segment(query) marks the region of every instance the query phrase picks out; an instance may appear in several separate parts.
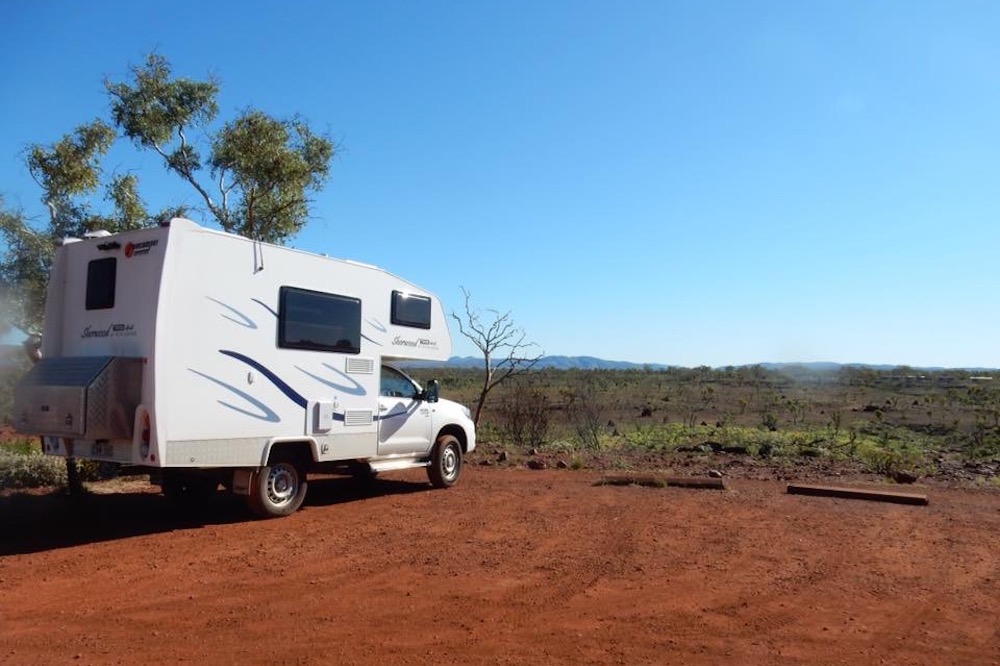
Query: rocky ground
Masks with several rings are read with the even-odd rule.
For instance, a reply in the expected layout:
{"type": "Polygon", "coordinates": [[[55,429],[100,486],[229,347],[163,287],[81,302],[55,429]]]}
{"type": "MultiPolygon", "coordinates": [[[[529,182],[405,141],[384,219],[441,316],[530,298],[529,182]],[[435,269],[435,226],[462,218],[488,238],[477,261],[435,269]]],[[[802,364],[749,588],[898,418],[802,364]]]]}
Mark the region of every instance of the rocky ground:
{"type": "Polygon", "coordinates": [[[534,449],[525,451],[487,444],[476,452],[475,463],[485,467],[526,467],[532,469],[570,469],[574,467],[604,471],[625,471],[658,472],[688,476],[716,476],[720,478],[785,481],[792,480],[830,480],[883,485],[892,484],[903,486],[914,483],[942,487],[1000,490],[1000,459],[969,460],[959,455],[938,455],[912,467],[887,470],[882,474],[870,471],[857,461],[839,461],[823,457],[802,456],[788,459],[752,457],[739,447],[728,447],[711,442],[666,453],[651,452],[640,449],[577,453],[563,453],[534,449]]]}

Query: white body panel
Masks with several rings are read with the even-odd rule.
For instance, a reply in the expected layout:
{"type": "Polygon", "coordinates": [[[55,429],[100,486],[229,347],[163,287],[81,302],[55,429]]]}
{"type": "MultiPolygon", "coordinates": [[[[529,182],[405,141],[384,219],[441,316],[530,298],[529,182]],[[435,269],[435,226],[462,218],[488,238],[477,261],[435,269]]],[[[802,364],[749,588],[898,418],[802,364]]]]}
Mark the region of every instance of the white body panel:
{"type": "Polygon", "coordinates": [[[48,452],[158,467],[255,467],[265,464],[272,444],[290,441],[308,441],[315,462],[401,456],[426,456],[442,428],[461,428],[467,450],[475,447],[475,432],[466,410],[448,401],[430,402],[411,396],[395,398],[380,397],[380,367],[386,359],[446,360],[452,351],[445,313],[439,300],[419,287],[374,267],[257,242],[201,227],[187,220],[174,219],[169,226],[68,243],[58,249],[50,281],[43,334],[42,357],[119,356],[144,358],[141,397],[132,439],[98,443],[76,440],[71,452],[62,438],[46,437],[48,452]],[[282,287],[331,294],[360,302],[360,345],[349,352],[293,348],[278,344],[282,287]],[[111,257],[117,258],[113,308],[87,309],[88,263],[111,257]],[[429,306],[429,326],[393,324],[393,292],[415,296],[429,306]],[[149,418],[148,446],[142,446],[146,414],[149,418]]]}

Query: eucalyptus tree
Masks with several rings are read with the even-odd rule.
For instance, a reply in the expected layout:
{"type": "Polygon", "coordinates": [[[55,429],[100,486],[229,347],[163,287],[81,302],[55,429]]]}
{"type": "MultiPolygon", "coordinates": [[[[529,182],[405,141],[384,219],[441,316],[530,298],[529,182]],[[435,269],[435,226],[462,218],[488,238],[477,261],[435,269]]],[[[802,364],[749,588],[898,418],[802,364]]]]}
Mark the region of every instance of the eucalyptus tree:
{"type": "Polygon", "coordinates": [[[164,57],[152,53],[143,65],[132,67],[130,81],[104,83],[112,101],[112,116],[116,127],[139,148],[154,151],[162,157],[166,168],[194,188],[214,220],[225,230],[268,242],[282,242],[299,231],[308,220],[309,193],[318,191],[326,181],[335,147],[331,140],[312,131],[302,119],[278,120],[259,110],[247,109],[212,134],[206,145],[200,145],[191,137],[211,124],[218,115],[217,95],[219,88],[216,80],[200,81],[172,77],[171,67],[164,57]]]}
{"type": "Polygon", "coordinates": [[[47,212],[47,223],[38,229],[22,211],[7,209],[0,200],[0,233],[7,247],[0,264],[0,286],[3,290],[3,314],[6,322],[35,333],[40,325],[46,284],[55,245],[63,237],[80,235],[99,227],[114,231],[141,227],[148,215],[137,193],[137,179],[131,173],[112,178],[106,183],[105,198],[113,204],[111,214],[102,214],[94,210],[91,197],[101,186],[100,158],[108,152],[115,138],[114,129],[98,118],[78,127],[50,145],[33,144],[24,152],[25,167],[41,190],[41,200],[47,212]]]}
{"type": "MultiPolygon", "coordinates": [[[[101,163],[118,138],[124,138],[140,151],[151,151],[162,157],[164,168],[197,194],[208,220],[224,230],[268,242],[283,243],[308,223],[310,195],[324,187],[336,146],[328,137],[316,133],[300,118],[281,120],[255,109],[245,109],[224,122],[218,122],[218,83],[214,79],[198,80],[174,76],[169,62],[162,55],[150,54],[141,65],[132,66],[125,81],[105,81],[104,87],[110,101],[110,120],[96,119],[81,125],[52,144],[31,143],[23,155],[26,168],[41,190],[41,201],[48,213],[45,219],[29,217],[24,211],[8,208],[0,198],[0,234],[4,247],[0,262],[0,296],[3,300],[2,319],[28,332],[39,332],[45,287],[56,242],[100,228],[114,232],[138,228],[189,212],[181,203],[151,214],[140,195],[140,176],[133,171],[105,174],[101,163]]],[[[184,201],[184,195],[178,192],[175,201],[184,201]]]]}

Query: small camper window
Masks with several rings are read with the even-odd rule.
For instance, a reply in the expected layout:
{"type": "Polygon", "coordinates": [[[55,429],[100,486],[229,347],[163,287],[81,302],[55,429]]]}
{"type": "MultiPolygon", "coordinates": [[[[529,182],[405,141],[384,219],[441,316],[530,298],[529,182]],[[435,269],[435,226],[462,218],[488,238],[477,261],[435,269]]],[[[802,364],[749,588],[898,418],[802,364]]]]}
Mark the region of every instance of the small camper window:
{"type": "Polygon", "coordinates": [[[115,301],[116,271],[117,259],[113,257],[93,260],[88,263],[86,290],[86,310],[110,309],[114,307],[115,301]]]}
{"type": "Polygon", "coordinates": [[[429,297],[415,295],[393,290],[391,308],[391,324],[426,329],[431,328],[431,301],[429,297]]]}
{"type": "Polygon", "coordinates": [[[355,354],[360,353],[361,303],[359,299],[283,286],[280,292],[279,317],[279,347],[355,354]]]}

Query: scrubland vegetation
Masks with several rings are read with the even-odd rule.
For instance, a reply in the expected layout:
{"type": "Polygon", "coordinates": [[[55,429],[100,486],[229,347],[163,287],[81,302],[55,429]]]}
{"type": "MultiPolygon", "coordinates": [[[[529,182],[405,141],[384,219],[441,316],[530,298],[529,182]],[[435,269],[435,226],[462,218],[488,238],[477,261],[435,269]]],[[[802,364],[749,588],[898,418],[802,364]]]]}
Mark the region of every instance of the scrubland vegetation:
{"type": "MultiPolygon", "coordinates": [[[[952,481],[994,480],[1000,468],[1000,373],[979,373],[957,370],[931,372],[904,367],[888,370],[854,367],[823,371],[793,365],[776,372],[757,365],[740,367],[655,370],[538,370],[498,390],[485,409],[479,435],[485,449],[529,450],[556,455],[571,465],[672,467],[679,458],[726,456],[777,467],[809,461],[816,466],[837,466],[901,480],[928,475],[952,481]]],[[[470,401],[477,391],[479,375],[475,370],[419,370],[420,378],[439,377],[443,394],[461,401],[470,401]]]]}
{"type": "MultiPolygon", "coordinates": [[[[0,442],[0,490],[42,487],[65,487],[67,483],[67,473],[65,459],[42,454],[38,438],[14,437],[0,442]]],[[[91,481],[101,477],[101,465],[91,461],[78,461],[81,480],[91,481]]]]}
{"type": "MultiPolygon", "coordinates": [[[[533,456],[562,462],[567,467],[666,469],[696,461],[716,467],[731,463],[773,470],[807,466],[826,471],[856,471],[902,481],[931,477],[947,482],[996,485],[1000,468],[1000,372],[930,371],[902,367],[889,370],[848,367],[823,372],[795,366],[778,371],[750,365],[746,367],[651,370],[537,370],[497,389],[485,407],[479,431],[481,449],[475,459],[492,462],[502,452],[514,462],[533,456]]],[[[65,469],[61,459],[42,456],[35,440],[14,438],[0,445],[0,489],[65,484],[65,469]]],[[[412,372],[419,381],[437,377],[447,398],[471,404],[478,394],[482,374],[474,369],[424,368],[412,372]]],[[[9,421],[9,396],[1,404],[9,421]]],[[[94,476],[97,470],[84,466],[84,474],[94,476]]]]}

